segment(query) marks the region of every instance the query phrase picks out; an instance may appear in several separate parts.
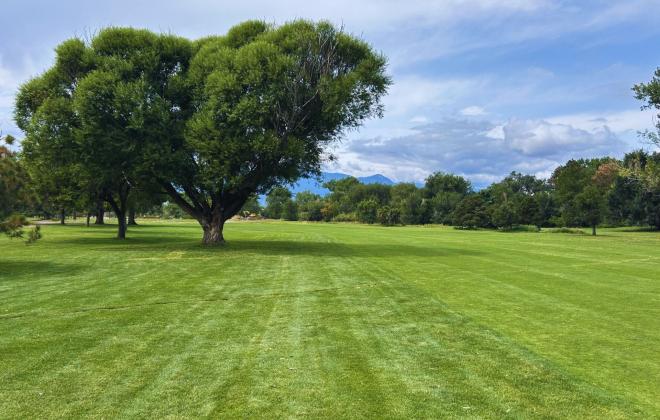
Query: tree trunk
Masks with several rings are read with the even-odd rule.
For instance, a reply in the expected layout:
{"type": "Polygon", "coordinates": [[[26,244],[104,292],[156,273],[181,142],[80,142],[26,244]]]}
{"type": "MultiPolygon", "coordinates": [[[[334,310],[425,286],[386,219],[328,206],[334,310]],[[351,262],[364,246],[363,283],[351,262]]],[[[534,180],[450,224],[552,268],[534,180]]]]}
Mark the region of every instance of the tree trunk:
{"type": "Polygon", "coordinates": [[[124,185],[119,190],[117,194],[118,201],[113,197],[112,193],[106,193],[105,199],[110,205],[118,220],[118,224],[117,239],[123,240],[126,238],[127,224],[126,215],[127,217],[127,200],[130,189],[130,186],[124,185]]]}
{"type": "Polygon", "coordinates": [[[65,224],[65,210],[63,209],[61,209],[60,214],[60,224],[63,225],[65,224]]]}
{"type": "Polygon", "coordinates": [[[97,203],[96,216],[95,224],[98,225],[104,225],[104,213],[105,213],[104,209],[103,200],[99,200],[97,203]]]}
{"type": "Polygon", "coordinates": [[[224,221],[221,217],[214,217],[209,221],[204,221],[200,222],[203,228],[203,241],[202,241],[204,245],[219,245],[225,242],[223,235],[224,221]]]}
{"type": "Polygon", "coordinates": [[[127,225],[126,220],[126,216],[124,212],[119,212],[115,211],[118,221],[118,228],[117,239],[122,239],[123,241],[126,237],[127,225]]]}
{"type": "Polygon", "coordinates": [[[131,206],[128,211],[128,225],[134,226],[137,225],[135,218],[136,216],[136,212],[134,207],[132,206],[131,206]]]}
{"type": "Polygon", "coordinates": [[[247,200],[251,192],[242,192],[239,194],[213,194],[209,193],[210,199],[205,198],[204,194],[193,187],[186,188],[184,185],[185,199],[180,190],[171,184],[166,182],[160,182],[164,189],[176,204],[183,210],[198,221],[203,230],[203,245],[219,245],[225,242],[223,234],[224,223],[238,212],[247,200]]]}
{"type": "Polygon", "coordinates": [[[90,222],[91,214],[88,210],[86,217],[86,227],[89,227],[90,226],[90,222]]]}
{"type": "Polygon", "coordinates": [[[73,220],[77,220],[77,213],[75,209],[72,212],[72,216],[73,220]]]}
{"type": "Polygon", "coordinates": [[[596,236],[596,225],[592,225],[592,236],[596,236]]]}

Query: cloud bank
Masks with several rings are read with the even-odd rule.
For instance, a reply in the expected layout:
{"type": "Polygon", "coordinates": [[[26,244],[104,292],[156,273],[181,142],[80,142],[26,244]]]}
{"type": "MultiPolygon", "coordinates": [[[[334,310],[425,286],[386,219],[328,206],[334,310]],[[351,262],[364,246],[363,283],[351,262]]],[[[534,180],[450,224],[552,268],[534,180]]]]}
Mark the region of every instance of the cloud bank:
{"type": "Polygon", "coordinates": [[[568,124],[530,119],[511,119],[502,123],[482,119],[453,117],[432,123],[414,127],[408,135],[387,138],[381,137],[352,141],[346,147],[347,167],[364,172],[376,170],[399,179],[418,180],[436,170],[460,174],[467,177],[480,186],[500,179],[513,170],[547,178],[555,167],[572,158],[612,155],[618,156],[628,150],[628,144],[606,125],[602,125],[588,129],[577,128],[568,124]]]}

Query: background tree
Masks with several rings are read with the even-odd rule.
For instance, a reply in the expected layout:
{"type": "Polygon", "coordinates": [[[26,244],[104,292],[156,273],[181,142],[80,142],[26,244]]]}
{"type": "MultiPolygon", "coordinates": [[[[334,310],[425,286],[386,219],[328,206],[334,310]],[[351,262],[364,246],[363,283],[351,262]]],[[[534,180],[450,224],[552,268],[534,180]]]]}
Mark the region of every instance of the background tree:
{"type": "Polygon", "coordinates": [[[453,213],[452,218],[452,225],[463,228],[472,229],[482,227],[487,227],[489,224],[489,217],[485,201],[479,194],[474,194],[466,197],[458,204],[453,213]]]}
{"type": "Polygon", "coordinates": [[[599,166],[605,163],[611,162],[612,158],[601,158],[599,159],[588,159],[570,160],[565,164],[556,168],[550,180],[555,192],[555,196],[561,217],[561,221],[564,226],[591,226],[590,222],[587,221],[581,212],[581,208],[576,200],[577,196],[588,186],[593,185],[592,180],[599,166]]]}
{"type": "MultiPolygon", "coordinates": [[[[660,152],[654,152],[647,161],[642,164],[642,162],[635,168],[630,173],[633,177],[639,180],[643,189],[645,208],[647,215],[647,222],[660,231],[660,152]]],[[[650,82],[637,84],[633,88],[636,98],[644,102],[641,109],[652,109],[660,111],[660,68],[657,68],[650,82]]],[[[660,112],[655,117],[655,132],[649,131],[644,132],[643,135],[658,147],[660,147],[660,112]]]]}
{"type": "Polygon", "coordinates": [[[378,214],[379,204],[374,198],[371,198],[360,201],[357,206],[357,220],[363,223],[371,224],[375,223],[378,219],[378,214]]]}
{"type": "Polygon", "coordinates": [[[265,217],[273,219],[280,219],[284,217],[285,208],[290,207],[290,202],[292,202],[292,194],[286,187],[275,187],[270,191],[266,197],[266,205],[264,212],[265,217]]]}
{"type": "Polygon", "coordinates": [[[392,226],[396,225],[401,224],[401,217],[399,209],[395,207],[385,205],[378,209],[377,214],[377,218],[378,222],[384,226],[392,226]]]}
{"type": "Polygon", "coordinates": [[[262,206],[260,205],[258,197],[255,195],[251,195],[245,203],[241,209],[240,213],[245,216],[248,216],[252,214],[258,215],[262,214],[263,210],[262,206]]]}
{"type": "Polygon", "coordinates": [[[511,200],[505,200],[500,203],[494,206],[491,216],[491,220],[494,226],[499,228],[510,229],[515,225],[519,224],[520,220],[516,207],[511,200]]]}
{"type": "Polygon", "coordinates": [[[595,185],[587,185],[575,198],[575,206],[580,215],[580,217],[586,225],[592,227],[592,235],[596,236],[596,227],[603,219],[606,209],[606,198],[604,195],[602,190],[595,185]]]}
{"type": "Polygon", "coordinates": [[[282,212],[282,219],[289,221],[295,221],[299,219],[298,213],[298,209],[295,201],[290,199],[284,202],[284,206],[282,212]]]}
{"type": "Polygon", "coordinates": [[[636,151],[625,156],[621,174],[626,178],[626,183],[630,185],[633,190],[636,194],[635,199],[629,202],[628,206],[633,206],[635,210],[639,211],[638,215],[640,219],[656,229],[660,229],[660,153],[656,152],[650,154],[642,151],[636,151]]]}
{"type": "Polygon", "coordinates": [[[77,181],[85,184],[85,189],[94,189],[110,206],[118,219],[118,238],[125,238],[129,192],[145,179],[153,179],[154,170],[166,166],[151,146],[154,139],[181,140],[189,95],[183,87],[183,76],[190,60],[192,47],[189,41],[169,35],[157,35],[147,31],[124,28],[109,28],[101,31],[87,43],[79,39],[68,40],[57,47],[55,64],[45,73],[22,86],[17,97],[15,117],[17,124],[26,134],[26,151],[35,165],[51,165],[63,175],[74,170],[77,181]],[[58,151],[65,151],[65,156],[58,155],[58,151]]]}
{"type": "Polygon", "coordinates": [[[453,211],[461,200],[472,191],[471,183],[461,176],[440,172],[435,172],[426,179],[423,193],[425,198],[429,199],[428,204],[430,208],[430,221],[434,223],[443,224],[451,224],[453,211]]]}
{"type": "MultiPolygon", "coordinates": [[[[349,213],[355,211],[356,202],[355,191],[361,183],[356,177],[346,177],[338,180],[332,180],[323,184],[326,189],[330,190],[330,193],[326,199],[331,205],[334,215],[341,213],[349,213]]],[[[388,192],[386,201],[389,201],[389,194],[388,192]]]]}
{"type": "Polygon", "coordinates": [[[321,221],[323,218],[322,212],[323,204],[322,200],[320,196],[309,191],[303,191],[296,194],[295,201],[298,217],[300,220],[311,221],[321,221]]]}

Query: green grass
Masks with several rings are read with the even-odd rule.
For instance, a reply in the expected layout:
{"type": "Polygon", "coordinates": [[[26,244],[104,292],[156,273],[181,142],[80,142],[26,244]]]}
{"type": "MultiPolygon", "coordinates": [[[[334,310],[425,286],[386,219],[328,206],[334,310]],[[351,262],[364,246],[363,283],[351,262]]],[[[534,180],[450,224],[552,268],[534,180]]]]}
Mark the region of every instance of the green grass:
{"type": "Polygon", "coordinates": [[[194,223],[152,223],[130,229],[127,242],[113,240],[114,227],[44,226],[44,239],[31,247],[2,237],[0,246],[0,418],[49,417],[359,417],[615,418],[660,417],[660,234],[602,229],[601,236],[456,230],[436,227],[386,228],[348,224],[236,223],[226,225],[227,246],[209,249],[199,246],[201,231],[194,223]]]}

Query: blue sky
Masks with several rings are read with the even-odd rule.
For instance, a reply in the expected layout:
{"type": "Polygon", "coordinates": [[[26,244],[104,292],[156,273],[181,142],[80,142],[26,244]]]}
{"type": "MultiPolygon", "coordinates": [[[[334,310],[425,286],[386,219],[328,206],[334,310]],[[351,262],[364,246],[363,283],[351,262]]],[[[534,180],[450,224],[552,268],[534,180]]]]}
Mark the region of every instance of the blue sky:
{"type": "Polygon", "coordinates": [[[235,23],[256,18],[278,23],[297,18],[326,19],[342,25],[346,31],[362,37],[389,58],[389,70],[394,82],[387,99],[384,119],[368,122],[361,130],[349,133],[333,151],[340,159],[325,169],[359,175],[381,173],[396,180],[421,180],[432,171],[441,170],[465,175],[477,185],[489,184],[513,170],[544,176],[571,157],[618,156],[637,147],[651,148],[639,141],[636,132],[653,126],[653,113],[642,112],[630,89],[633,84],[648,80],[660,62],[660,0],[598,1],[502,0],[377,1],[337,0],[320,4],[306,0],[283,2],[264,1],[228,2],[202,0],[172,1],[115,0],[111,2],[30,0],[4,0],[2,6],[3,27],[0,45],[0,130],[21,136],[11,120],[13,96],[19,84],[47,68],[53,61],[53,48],[65,38],[87,35],[107,25],[128,25],[175,33],[193,38],[225,31],[235,23]]]}

